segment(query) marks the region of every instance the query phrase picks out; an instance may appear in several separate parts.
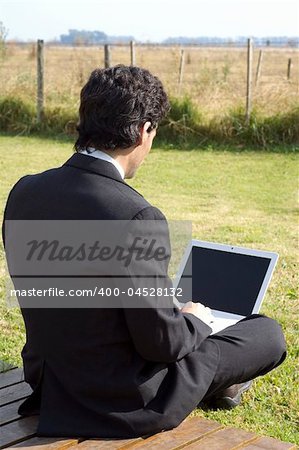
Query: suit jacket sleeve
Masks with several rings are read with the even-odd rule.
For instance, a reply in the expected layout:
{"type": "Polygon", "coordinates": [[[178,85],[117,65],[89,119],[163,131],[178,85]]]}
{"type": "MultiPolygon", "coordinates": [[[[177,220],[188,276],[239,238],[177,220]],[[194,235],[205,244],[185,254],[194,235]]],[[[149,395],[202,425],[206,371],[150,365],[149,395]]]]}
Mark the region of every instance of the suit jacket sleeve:
{"type": "MultiPolygon", "coordinates": [[[[183,313],[173,305],[173,299],[169,296],[162,305],[169,303],[167,307],[157,307],[154,300],[150,298],[151,305],[147,308],[126,308],[124,304],[124,312],[127,325],[135,347],[139,354],[146,359],[153,361],[165,362],[169,363],[174,362],[180,359],[199,348],[201,344],[212,332],[211,328],[195,316],[193,314],[183,313]]],[[[170,250],[168,227],[167,222],[164,216],[157,208],[151,207],[147,207],[137,214],[134,218],[136,220],[162,220],[166,232],[161,234],[159,245],[166,247],[170,250]]],[[[166,286],[171,287],[172,283],[167,274],[168,265],[163,262],[154,261],[154,268],[155,274],[165,279],[166,286]]]]}

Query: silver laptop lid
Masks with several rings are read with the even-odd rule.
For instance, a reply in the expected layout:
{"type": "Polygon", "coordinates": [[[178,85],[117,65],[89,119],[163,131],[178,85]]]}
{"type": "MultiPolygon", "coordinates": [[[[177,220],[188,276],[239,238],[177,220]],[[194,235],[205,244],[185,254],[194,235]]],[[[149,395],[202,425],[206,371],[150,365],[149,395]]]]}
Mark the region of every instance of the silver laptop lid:
{"type": "Polygon", "coordinates": [[[258,313],[278,259],[278,254],[271,252],[202,241],[191,240],[183,257],[174,285],[177,289],[177,298],[179,302],[184,303],[191,300],[200,302],[214,310],[240,316],[247,316],[253,313],[258,313]]]}

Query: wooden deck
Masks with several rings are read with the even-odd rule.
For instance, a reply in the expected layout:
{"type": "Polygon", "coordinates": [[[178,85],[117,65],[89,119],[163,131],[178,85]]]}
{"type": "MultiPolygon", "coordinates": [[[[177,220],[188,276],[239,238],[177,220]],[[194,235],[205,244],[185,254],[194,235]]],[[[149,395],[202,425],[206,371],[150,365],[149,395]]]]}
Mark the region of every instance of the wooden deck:
{"type": "Polygon", "coordinates": [[[180,426],[175,429],[144,438],[120,440],[102,439],[42,438],[35,437],[38,416],[22,418],[17,413],[18,407],[31,391],[29,385],[23,381],[23,373],[21,369],[16,368],[0,374],[0,424],[1,428],[0,439],[0,448],[14,448],[36,450],[61,450],[76,446],[74,450],[123,449],[177,450],[184,448],[191,450],[199,449],[204,450],[230,450],[235,449],[258,450],[296,450],[296,445],[279,441],[268,437],[262,437],[250,432],[239,429],[224,427],[217,422],[201,418],[186,419],[180,426]]]}

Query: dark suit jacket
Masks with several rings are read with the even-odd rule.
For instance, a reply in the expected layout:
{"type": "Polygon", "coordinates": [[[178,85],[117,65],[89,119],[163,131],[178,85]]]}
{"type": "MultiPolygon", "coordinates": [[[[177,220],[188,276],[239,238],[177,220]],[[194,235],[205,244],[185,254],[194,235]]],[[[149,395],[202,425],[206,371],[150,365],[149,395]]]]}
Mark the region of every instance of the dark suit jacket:
{"type": "MultiPolygon", "coordinates": [[[[127,309],[46,309],[24,308],[22,312],[26,328],[26,343],[22,352],[26,381],[33,387],[33,393],[20,408],[20,413],[24,415],[40,412],[38,435],[47,436],[124,437],[135,437],[175,427],[195,408],[206,392],[214,376],[218,361],[218,349],[215,343],[206,339],[211,332],[210,328],[191,314],[181,313],[177,308],[127,309]]],[[[122,180],[118,172],[112,164],[86,155],[74,154],[63,166],[38,174],[23,177],[14,187],[9,195],[4,219],[17,220],[87,220],[166,220],[157,208],[153,207],[137,192],[122,180]]]]}

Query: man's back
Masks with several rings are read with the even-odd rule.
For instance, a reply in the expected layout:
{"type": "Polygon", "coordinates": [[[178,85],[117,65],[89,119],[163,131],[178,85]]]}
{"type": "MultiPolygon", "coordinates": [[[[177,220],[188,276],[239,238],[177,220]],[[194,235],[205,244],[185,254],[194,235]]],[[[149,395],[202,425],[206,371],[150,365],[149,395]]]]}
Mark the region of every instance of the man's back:
{"type": "Polygon", "coordinates": [[[122,179],[113,165],[105,161],[79,154],[74,154],[61,168],[51,169],[43,173],[24,177],[16,185],[12,193],[14,202],[9,203],[6,213],[6,219],[23,220],[125,220],[130,220],[142,209],[151,205],[138,193],[126,183],[122,179]]]}
{"type": "MultiPolygon", "coordinates": [[[[176,360],[177,352],[191,350],[197,339],[197,333],[188,331],[199,320],[190,316],[188,320],[181,315],[176,318],[170,310],[162,317],[131,310],[125,312],[120,308],[24,308],[22,311],[26,327],[27,341],[22,353],[26,380],[30,383],[35,393],[19,410],[23,415],[41,410],[39,433],[43,435],[74,435],[75,429],[79,436],[131,436],[158,430],[163,422],[165,428],[179,423],[185,414],[178,409],[174,417],[163,414],[165,401],[172,392],[171,403],[176,403],[176,397],[173,393],[178,380],[174,377],[170,380],[167,375],[176,369],[167,363],[169,358],[176,360]],[[174,336],[170,342],[156,343],[155,330],[159,331],[159,320],[164,326],[170,321],[174,336]],[[155,402],[152,408],[146,409],[151,400],[155,402]],[[183,338],[186,344],[175,347],[183,338]],[[143,329],[138,334],[139,321],[143,329]],[[132,328],[137,332],[132,340],[132,328]],[[144,355],[138,351],[144,345],[144,355]],[[139,422],[139,429],[131,428],[139,422]]],[[[19,181],[10,194],[5,215],[5,220],[70,220],[70,228],[73,220],[125,220],[140,219],[163,220],[164,216],[133,189],[124,182],[112,164],[84,155],[76,154],[62,167],[39,174],[25,177],[19,181]]],[[[203,328],[204,336],[210,333],[209,327],[203,328]]],[[[215,359],[209,364],[212,371],[215,359]]]]}

